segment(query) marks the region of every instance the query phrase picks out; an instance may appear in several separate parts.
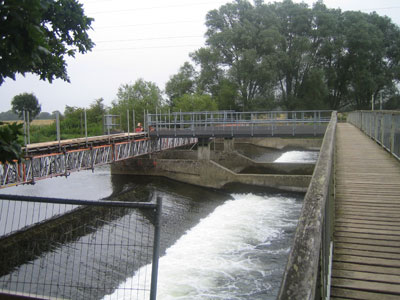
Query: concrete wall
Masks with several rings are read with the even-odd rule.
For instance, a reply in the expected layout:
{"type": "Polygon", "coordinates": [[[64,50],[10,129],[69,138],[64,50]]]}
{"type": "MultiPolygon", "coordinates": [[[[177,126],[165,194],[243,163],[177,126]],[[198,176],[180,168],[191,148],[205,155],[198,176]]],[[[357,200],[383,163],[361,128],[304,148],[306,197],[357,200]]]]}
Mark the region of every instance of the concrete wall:
{"type": "Polygon", "coordinates": [[[312,175],[314,169],[315,163],[283,163],[261,162],[257,162],[237,152],[232,152],[228,153],[224,152],[214,152],[211,159],[215,161],[219,164],[237,173],[252,173],[251,170],[259,170],[264,173],[270,174],[305,175],[312,175]]]}
{"type": "Polygon", "coordinates": [[[262,147],[279,149],[283,149],[287,147],[300,148],[310,150],[319,150],[321,146],[322,142],[322,138],[283,138],[273,137],[271,138],[245,138],[235,139],[235,146],[239,144],[250,144],[262,147]]]}
{"type": "Polygon", "coordinates": [[[113,164],[111,170],[112,174],[148,175],[155,176],[162,176],[187,183],[212,188],[220,188],[229,183],[240,183],[279,189],[288,191],[305,192],[311,179],[311,175],[291,175],[269,174],[238,174],[224,167],[213,161],[201,160],[163,159],[132,159],[119,162],[113,164]]]}

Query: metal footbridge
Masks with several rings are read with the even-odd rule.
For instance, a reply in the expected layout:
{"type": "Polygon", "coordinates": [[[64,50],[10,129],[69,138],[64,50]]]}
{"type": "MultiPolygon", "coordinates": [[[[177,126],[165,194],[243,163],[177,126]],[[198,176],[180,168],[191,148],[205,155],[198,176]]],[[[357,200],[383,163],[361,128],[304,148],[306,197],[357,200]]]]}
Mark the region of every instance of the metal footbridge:
{"type": "Polygon", "coordinates": [[[25,149],[27,154],[25,158],[22,162],[15,162],[4,164],[0,164],[0,188],[8,187],[13,185],[33,183],[37,180],[58,176],[68,176],[70,172],[91,169],[103,165],[164,150],[178,147],[195,143],[196,138],[164,138],[150,139],[145,131],[140,133],[129,133],[99,136],[94,137],[73,139],[27,145],[25,149]]]}
{"type": "Polygon", "coordinates": [[[261,137],[305,137],[324,136],[327,125],[331,118],[331,111],[297,111],[247,112],[219,111],[217,112],[181,112],[148,114],[146,124],[150,136],[163,137],[186,137],[209,138],[218,137],[222,138],[261,137]]]}
{"type": "Polygon", "coordinates": [[[331,117],[331,111],[250,112],[216,111],[214,112],[182,112],[147,114],[145,120],[145,132],[133,133],[126,133],[80,138],[27,145],[24,150],[26,155],[23,161],[0,164],[0,188],[21,184],[33,183],[37,180],[58,176],[68,176],[70,172],[82,170],[93,169],[97,166],[103,165],[139,156],[195,143],[199,140],[219,137],[224,138],[257,137],[300,137],[323,136],[331,117]]]}

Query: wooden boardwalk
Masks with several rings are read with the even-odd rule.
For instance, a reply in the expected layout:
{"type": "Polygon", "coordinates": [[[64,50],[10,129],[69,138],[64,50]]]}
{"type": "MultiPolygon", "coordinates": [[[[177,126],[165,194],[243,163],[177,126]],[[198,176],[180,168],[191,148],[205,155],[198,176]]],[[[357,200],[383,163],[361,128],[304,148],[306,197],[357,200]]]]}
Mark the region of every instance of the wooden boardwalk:
{"type": "Polygon", "coordinates": [[[379,300],[392,299],[400,299],[400,162],[393,157],[355,127],[349,124],[338,124],[336,143],[336,213],[334,240],[334,251],[332,277],[331,294],[332,299],[375,299],[379,300]]]}

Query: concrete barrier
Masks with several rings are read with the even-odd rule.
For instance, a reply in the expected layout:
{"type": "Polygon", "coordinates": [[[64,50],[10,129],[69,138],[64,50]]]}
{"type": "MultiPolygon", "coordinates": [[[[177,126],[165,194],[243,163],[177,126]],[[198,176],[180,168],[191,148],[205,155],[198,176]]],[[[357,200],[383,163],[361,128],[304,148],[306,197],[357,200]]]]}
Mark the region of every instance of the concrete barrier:
{"type": "Polygon", "coordinates": [[[210,188],[221,188],[230,183],[239,183],[265,187],[278,189],[288,191],[305,192],[311,179],[311,175],[293,175],[271,174],[238,174],[227,168],[211,160],[196,160],[174,159],[147,159],[144,158],[140,159],[133,159],[119,162],[113,164],[111,170],[112,174],[146,175],[153,176],[162,176],[183,182],[210,188]]]}
{"type": "Polygon", "coordinates": [[[336,112],[332,112],[332,117],[327,129],[320,152],[319,156],[310,185],[304,199],[304,203],[298,224],[281,285],[278,300],[295,299],[302,300],[329,299],[329,293],[330,263],[332,247],[334,200],[333,171],[335,144],[336,121],[337,122],[336,112]]]}

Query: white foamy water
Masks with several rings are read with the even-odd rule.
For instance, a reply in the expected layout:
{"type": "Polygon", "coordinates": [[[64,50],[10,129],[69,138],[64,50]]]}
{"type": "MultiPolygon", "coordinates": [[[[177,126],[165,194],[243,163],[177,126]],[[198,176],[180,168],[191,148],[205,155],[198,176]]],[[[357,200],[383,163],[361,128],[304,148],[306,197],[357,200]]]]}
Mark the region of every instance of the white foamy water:
{"type": "Polygon", "coordinates": [[[319,152],[315,151],[289,151],[284,153],[277,159],[273,162],[277,162],[302,163],[313,163],[317,161],[319,152]]]}
{"type": "MultiPolygon", "coordinates": [[[[276,272],[282,273],[286,263],[286,257],[289,250],[287,243],[277,243],[287,231],[294,231],[301,206],[300,202],[294,199],[281,196],[261,196],[250,194],[233,194],[233,199],[226,202],[188,231],[173,245],[167,249],[166,254],[159,260],[159,270],[157,299],[265,299],[266,295],[271,296],[271,285],[267,276],[275,276],[276,272]],[[284,258],[278,258],[283,254],[284,258]]],[[[116,289],[113,294],[107,296],[103,299],[143,299],[148,296],[148,292],[128,292],[132,288],[149,289],[151,267],[147,265],[139,270],[133,277],[129,278],[116,289]]]]}

